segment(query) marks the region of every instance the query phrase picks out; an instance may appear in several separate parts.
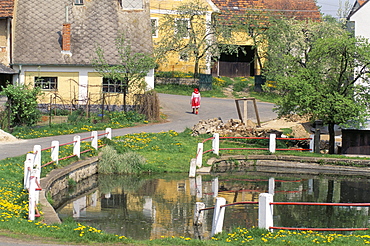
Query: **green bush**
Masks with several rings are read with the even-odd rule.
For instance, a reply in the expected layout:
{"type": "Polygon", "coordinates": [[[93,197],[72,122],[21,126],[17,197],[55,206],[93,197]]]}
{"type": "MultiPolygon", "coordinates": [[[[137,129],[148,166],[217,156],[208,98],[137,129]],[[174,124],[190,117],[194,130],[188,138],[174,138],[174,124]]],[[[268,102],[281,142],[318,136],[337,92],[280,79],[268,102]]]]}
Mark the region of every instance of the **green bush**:
{"type": "Polygon", "coordinates": [[[24,125],[31,126],[37,123],[37,122],[40,117],[40,112],[37,108],[38,105],[37,100],[38,96],[41,95],[41,91],[39,87],[31,88],[25,85],[18,86],[9,84],[7,87],[2,87],[1,95],[7,96],[8,100],[7,106],[10,107],[11,113],[10,117],[11,121],[11,126],[19,126],[24,125]]]}
{"type": "Polygon", "coordinates": [[[107,146],[102,149],[102,155],[99,161],[98,167],[99,173],[108,174],[125,174],[140,173],[142,170],[142,166],[146,163],[146,159],[141,155],[131,151],[126,152],[122,154],[118,154],[114,148],[110,146],[107,146]]]}
{"type": "Polygon", "coordinates": [[[155,77],[170,78],[192,78],[194,77],[194,73],[192,73],[188,72],[188,73],[177,71],[159,71],[155,73],[155,77]]]}

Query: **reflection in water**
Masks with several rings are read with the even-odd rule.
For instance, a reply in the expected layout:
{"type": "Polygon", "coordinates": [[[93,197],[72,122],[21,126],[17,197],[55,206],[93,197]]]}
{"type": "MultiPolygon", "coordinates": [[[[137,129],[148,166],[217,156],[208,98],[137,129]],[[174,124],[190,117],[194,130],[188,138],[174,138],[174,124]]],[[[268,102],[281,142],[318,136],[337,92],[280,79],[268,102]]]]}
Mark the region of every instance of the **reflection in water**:
{"type": "MultiPolygon", "coordinates": [[[[224,197],[228,203],[244,201],[258,201],[259,194],[268,192],[274,194],[274,201],[321,202],[370,202],[367,179],[352,180],[343,178],[304,177],[304,176],[283,175],[266,176],[261,173],[249,172],[239,176],[235,174],[228,176],[198,176],[194,179],[190,179],[185,175],[177,175],[166,174],[165,179],[153,176],[98,176],[98,189],[75,198],[68,204],[56,209],[61,218],[72,217],[76,220],[107,232],[122,235],[141,240],[159,238],[163,236],[182,236],[196,238],[208,238],[211,233],[213,210],[206,211],[204,225],[200,227],[193,227],[193,210],[196,202],[203,202],[208,207],[214,207],[215,196],[224,197]]],[[[369,218],[368,207],[361,208],[322,206],[276,206],[274,208],[274,226],[299,227],[367,227],[369,218]]],[[[236,226],[240,226],[249,228],[258,225],[258,205],[250,204],[227,207],[223,229],[227,230],[236,226]]]]}

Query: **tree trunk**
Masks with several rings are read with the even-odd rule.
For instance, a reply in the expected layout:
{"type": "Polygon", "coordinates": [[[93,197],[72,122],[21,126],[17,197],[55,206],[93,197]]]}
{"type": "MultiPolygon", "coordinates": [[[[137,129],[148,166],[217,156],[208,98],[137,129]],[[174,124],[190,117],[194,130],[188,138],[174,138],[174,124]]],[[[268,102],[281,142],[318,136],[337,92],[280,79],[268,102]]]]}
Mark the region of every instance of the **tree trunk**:
{"type": "Polygon", "coordinates": [[[335,138],[334,123],[330,123],[328,124],[329,136],[329,154],[334,154],[335,148],[335,138]]]}

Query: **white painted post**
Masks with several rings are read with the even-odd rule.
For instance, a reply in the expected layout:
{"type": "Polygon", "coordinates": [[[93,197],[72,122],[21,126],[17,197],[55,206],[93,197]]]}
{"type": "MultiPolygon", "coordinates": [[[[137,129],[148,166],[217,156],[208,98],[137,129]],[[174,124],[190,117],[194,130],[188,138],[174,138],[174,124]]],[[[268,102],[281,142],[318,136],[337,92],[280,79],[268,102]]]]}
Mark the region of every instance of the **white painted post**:
{"type": "Polygon", "coordinates": [[[32,153],[28,153],[26,156],[26,161],[24,163],[24,189],[29,189],[29,179],[31,175],[31,171],[33,167],[34,154],[32,153]]]}
{"type": "Polygon", "coordinates": [[[226,199],[222,197],[217,197],[216,200],[215,207],[214,205],[214,210],[211,235],[212,236],[218,233],[222,232],[222,230],[224,219],[225,207],[220,208],[222,207],[221,206],[226,204],[226,199]]]}
{"type": "Polygon", "coordinates": [[[266,193],[262,193],[259,195],[259,199],[258,218],[258,227],[261,228],[269,230],[273,225],[273,206],[269,204],[273,202],[273,195],[271,194],[266,193]]]}
{"type": "Polygon", "coordinates": [[[33,168],[37,170],[36,177],[38,177],[40,180],[41,172],[41,145],[34,145],[33,151],[34,155],[34,159],[33,168]]]}
{"type": "Polygon", "coordinates": [[[33,221],[34,219],[35,221],[36,199],[36,188],[37,186],[35,181],[36,177],[37,170],[33,169],[31,172],[31,175],[29,179],[29,212],[28,219],[33,221]]]}
{"type": "Polygon", "coordinates": [[[204,215],[204,211],[200,211],[200,210],[205,208],[205,203],[200,202],[196,202],[194,211],[194,215],[193,224],[196,225],[202,225],[203,223],[204,215]]]}
{"type": "Polygon", "coordinates": [[[212,180],[212,187],[213,197],[217,197],[218,195],[218,190],[219,186],[218,177],[217,177],[213,179],[212,180]]]}
{"type": "Polygon", "coordinates": [[[310,136],[310,141],[309,146],[310,152],[314,152],[314,139],[315,135],[313,134],[311,135],[310,136]]]}
{"type": "Polygon", "coordinates": [[[272,134],[274,133],[270,134],[269,143],[269,150],[271,153],[275,153],[276,149],[276,134],[272,134]]]}
{"type": "Polygon", "coordinates": [[[73,150],[73,154],[77,156],[79,159],[80,157],[80,153],[81,139],[80,141],[81,137],[79,136],[74,136],[73,142],[74,140],[73,150]]]}
{"type": "Polygon", "coordinates": [[[213,134],[214,140],[213,138],[212,145],[213,153],[217,155],[219,155],[219,133],[215,133],[213,134]]]}
{"type": "Polygon", "coordinates": [[[196,162],[196,166],[198,167],[202,167],[202,163],[203,147],[203,143],[198,143],[197,153],[196,162]]]}
{"type": "Polygon", "coordinates": [[[202,198],[202,177],[203,176],[199,175],[197,176],[196,177],[196,194],[197,198],[202,198]]]}
{"type": "Polygon", "coordinates": [[[106,128],[105,133],[106,131],[106,136],[108,139],[112,139],[112,129],[110,128],[106,128]]]}
{"type": "MultiPolygon", "coordinates": [[[[190,195],[192,196],[196,196],[196,181],[194,177],[190,177],[189,179],[190,195]]],[[[195,167],[195,163],[194,161],[194,165],[195,167]]]]}
{"type": "Polygon", "coordinates": [[[97,151],[98,147],[98,132],[96,131],[92,131],[91,134],[92,138],[93,136],[91,143],[92,147],[96,149],[97,151]]]}
{"type": "Polygon", "coordinates": [[[191,178],[195,178],[196,172],[196,159],[194,158],[192,158],[190,162],[190,166],[189,177],[191,178]]]}
{"type": "Polygon", "coordinates": [[[54,161],[57,165],[59,161],[59,159],[58,161],[59,157],[59,141],[55,141],[57,140],[53,141],[52,140],[51,147],[52,147],[51,152],[51,157],[52,161],[54,161]]]}
{"type": "Polygon", "coordinates": [[[275,183],[275,179],[272,177],[270,177],[269,180],[269,188],[268,192],[269,191],[268,193],[274,195],[275,183]]]}

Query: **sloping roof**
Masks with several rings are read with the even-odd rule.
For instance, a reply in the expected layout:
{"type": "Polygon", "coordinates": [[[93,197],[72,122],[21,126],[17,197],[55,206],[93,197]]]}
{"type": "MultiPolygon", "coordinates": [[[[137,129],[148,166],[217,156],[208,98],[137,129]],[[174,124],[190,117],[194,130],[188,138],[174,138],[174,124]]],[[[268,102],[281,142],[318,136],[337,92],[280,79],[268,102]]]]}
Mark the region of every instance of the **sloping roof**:
{"type": "Polygon", "coordinates": [[[14,1],[15,0],[0,0],[0,18],[9,18],[13,17],[14,1]]]}
{"type": "Polygon", "coordinates": [[[267,12],[273,15],[284,16],[290,18],[294,18],[303,20],[307,19],[316,20],[321,20],[321,15],[319,10],[314,0],[212,0],[221,11],[225,11],[236,12],[242,13],[251,10],[262,10],[267,12]]]}
{"type": "Polygon", "coordinates": [[[354,13],[358,11],[358,9],[360,9],[364,4],[368,2],[368,0],[356,0],[347,18],[349,19],[354,13]]]}
{"type": "Polygon", "coordinates": [[[139,10],[128,11],[124,11],[117,0],[96,0],[84,1],[85,5],[73,5],[74,1],[68,0],[47,1],[33,0],[17,0],[16,10],[15,26],[13,64],[54,65],[90,65],[96,49],[97,45],[101,46],[105,52],[106,57],[109,63],[113,64],[119,62],[115,41],[119,33],[124,32],[127,38],[131,43],[133,52],[152,52],[151,28],[149,11],[147,2],[143,11],[139,10]],[[68,22],[71,23],[71,50],[72,56],[61,53],[62,35],[62,31],[63,25],[66,21],[66,6],[68,6],[68,22]]]}
{"type": "Polygon", "coordinates": [[[16,74],[16,71],[12,69],[1,63],[0,64],[0,74],[16,74]]]}

